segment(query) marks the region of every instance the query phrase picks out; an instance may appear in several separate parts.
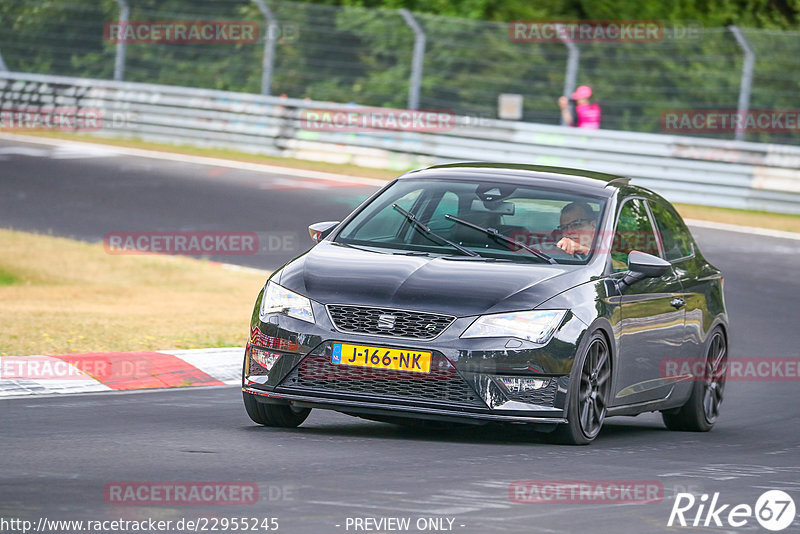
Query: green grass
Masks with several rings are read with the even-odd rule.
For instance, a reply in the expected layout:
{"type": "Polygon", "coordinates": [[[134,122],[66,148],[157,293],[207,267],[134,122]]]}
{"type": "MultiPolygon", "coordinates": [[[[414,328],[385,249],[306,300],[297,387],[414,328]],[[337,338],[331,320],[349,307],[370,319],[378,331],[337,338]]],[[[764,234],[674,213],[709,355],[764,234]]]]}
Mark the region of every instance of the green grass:
{"type": "Polygon", "coordinates": [[[17,276],[0,266],[0,286],[9,286],[15,284],[18,280],[17,276]]]}

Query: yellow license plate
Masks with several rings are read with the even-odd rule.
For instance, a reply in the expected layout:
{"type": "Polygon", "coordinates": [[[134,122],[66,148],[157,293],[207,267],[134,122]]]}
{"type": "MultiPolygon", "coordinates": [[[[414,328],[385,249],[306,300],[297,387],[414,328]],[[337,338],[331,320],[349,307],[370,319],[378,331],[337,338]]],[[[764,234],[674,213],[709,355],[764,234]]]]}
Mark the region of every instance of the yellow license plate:
{"type": "Polygon", "coordinates": [[[396,349],[338,343],[333,343],[331,363],[341,365],[348,365],[415,372],[429,373],[432,353],[421,351],[402,349],[396,349]]]}

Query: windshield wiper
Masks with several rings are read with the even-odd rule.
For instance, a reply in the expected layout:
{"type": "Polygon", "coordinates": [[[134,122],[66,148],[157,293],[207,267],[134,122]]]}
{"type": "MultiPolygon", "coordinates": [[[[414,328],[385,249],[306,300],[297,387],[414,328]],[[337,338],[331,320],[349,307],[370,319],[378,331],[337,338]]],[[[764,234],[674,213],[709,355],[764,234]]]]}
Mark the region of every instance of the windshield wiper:
{"type": "Polygon", "coordinates": [[[446,213],[444,217],[450,219],[458,223],[484,233],[492,237],[528,251],[541,260],[551,264],[557,264],[556,260],[543,252],[537,250],[523,243],[518,242],[511,238],[502,234],[493,228],[487,228],[456,217],[446,213]]]}
{"type": "Polygon", "coordinates": [[[416,216],[406,210],[395,203],[391,206],[402,214],[413,224],[427,235],[433,236],[463,253],[463,254],[475,257],[479,257],[481,255],[447,239],[431,230],[428,226],[418,220],[416,216]]]}

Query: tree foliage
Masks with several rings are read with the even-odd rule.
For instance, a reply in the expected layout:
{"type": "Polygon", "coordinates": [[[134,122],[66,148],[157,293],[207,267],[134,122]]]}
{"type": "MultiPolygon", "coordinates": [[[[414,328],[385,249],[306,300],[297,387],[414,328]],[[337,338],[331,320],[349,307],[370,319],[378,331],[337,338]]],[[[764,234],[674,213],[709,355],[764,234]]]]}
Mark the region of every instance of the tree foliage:
{"type": "MultiPolygon", "coordinates": [[[[321,0],[305,2],[267,1],[279,23],[270,93],[324,101],[351,102],[371,106],[403,107],[407,104],[414,35],[397,10],[403,7],[411,10],[427,36],[421,91],[421,108],[451,109],[457,113],[495,117],[500,93],[516,93],[524,96],[524,120],[555,124],[560,120],[555,100],[563,92],[567,51],[562,43],[519,43],[509,38],[508,22],[522,20],[660,20],[668,30],[663,41],[651,43],[581,43],[578,83],[591,85],[602,108],[604,128],[659,132],[659,116],[664,110],[682,108],[736,108],[744,54],[726,25],[741,26],[756,53],[751,108],[798,109],[800,89],[800,0],[536,0],[321,0]],[[680,36],[669,28],[694,28],[694,33],[680,36]]],[[[260,93],[265,26],[263,15],[252,0],[129,0],[132,20],[252,20],[262,25],[258,43],[199,45],[131,44],[126,47],[125,80],[260,93]]],[[[116,0],[5,0],[0,3],[0,53],[11,70],[104,78],[113,77],[116,45],[103,39],[104,25],[120,17],[116,0]]],[[[777,136],[758,135],[750,140],[791,140],[777,136]]]]}

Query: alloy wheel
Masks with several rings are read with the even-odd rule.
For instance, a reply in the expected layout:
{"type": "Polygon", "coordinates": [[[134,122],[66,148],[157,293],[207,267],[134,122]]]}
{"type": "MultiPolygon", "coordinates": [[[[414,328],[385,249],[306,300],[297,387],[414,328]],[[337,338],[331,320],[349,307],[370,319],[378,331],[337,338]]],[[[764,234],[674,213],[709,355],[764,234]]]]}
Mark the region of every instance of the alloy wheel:
{"type": "Polygon", "coordinates": [[[608,397],[610,392],[610,378],[611,370],[608,346],[603,339],[594,339],[588,350],[584,361],[580,379],[579,411],[580,415],[580,422],[583,433],[590,439],[595,437],[599,432],[606,414],[608,397]]]}
{"type": "Polygon", "coordinates": [[[703,408],[706,421],[712,425],[719,415],[719,411],[723,398],[723,392],[726,378],[727,356],[727,348],[724,338],[720,332],[716,332],[710,343],[706,363],[706,369],[704,379],[703,408]]]}

